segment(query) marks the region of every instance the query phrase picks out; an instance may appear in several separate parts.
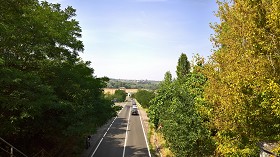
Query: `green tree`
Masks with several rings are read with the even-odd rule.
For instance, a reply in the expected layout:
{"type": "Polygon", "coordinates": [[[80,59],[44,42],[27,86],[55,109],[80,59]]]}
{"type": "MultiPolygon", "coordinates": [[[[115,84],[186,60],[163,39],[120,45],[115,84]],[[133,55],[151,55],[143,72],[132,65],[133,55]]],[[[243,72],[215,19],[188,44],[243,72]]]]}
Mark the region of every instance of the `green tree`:
{"type": "MultiPolygon", "coordinates": [[[[162,132],[166,141],[168,146],[176,156],[207,156],[212,155],[215,147],[214,143],[211,137],[211,131],[208,126],[208,114],[205,114],[205,110],[208,109],[206,105],[203,97],[204,85],[206,81],[205,77],[199,71],[198,65],[193,67],[195,72],[190,72],[184,76],[180,80],[179,78],[172,81],[172,78],[170,72],[165,73],[165,80],[160,83],[160,87],[157,91],[156,97],[151,101],[151,105],[149,109],[149,114],[150,120],[154,125],[156,129],[160,126],[163,126],[158,130],[162,132]]],[[[199,66],[202,67],[201,63],[199,66]]]]}
{"type": "Polygon", "coordinates": [[[53,156],[59,156],[58,152],[56,148],[63,147],[62,144],[69,142],[66,140],[74,141],[83,135],[91,133],[100,125],[116,113],[111,106],[111,102],[104,99],[102,92],[102,88],[106,85],[107,78],[97,78],[93,76],[93,70],[90,66],[90,62],[84,62],[79,58],[78,53],[84,50],[82,42],[78,39],[81,35],[81,30],[77,21],[72,18],[75,16],[75,11],[72,7],[68,7],[62,10],[59,4],[52,4],[35,0],[28,0],[18,1],[12,0],[10,1],[1,1],[0,10],[0,71],[1,75],[0,80],[0,124],[1,122],[0,136],[12,143],[16,144],[22,151],[29,153],[34,153],[38,149],[49,149],[53,156]]]}
{"type": "Polygon", "coordinates": [[[149,108],[150,104],[150,102],[155,96],[154,91],[140,90],[138,90],[137,93],[135,93],[134,97],[136,98],[138,102],[143,106],[141,107],[148,108],[149,108]]]}
{"type": "Polygon", "coordinates": [[[205,95],[208,101],[212,106],[213,110],[211,118],[211,122],[218,130],[216,138],[218,146],[217,153],[222,156],[258,156],[258,147],[257,143],[261,141],[280,141],[279,136],[280,128],[279,124],[280,120],[279,96],[280,88],[279,40],[280,34],[279,20],[280,18],[279,1],[263,0],[252,1],[240,0],[226,1],[218,2],[219,8],[217,15],[222,23],[213,25],[212,27],[216,33],[213,37],[212,40],[216,48],[209,62],[209,66],[206,71],[208,80],[205,95]]]}
{"type": "Polygon", "coordinates": [[[179,80],[182,80],[190,71],[190,62],[189,62],[187,57],[186,54],[182,53],[179,58],[178,61],[176,72],[178,81],[179,80]]]}
{"type": "Polygon", "coordinates": [[[172,75],[169,70],[165,73],[164,80],[159,84],[159,88],[156,92],[155,98],[151,100],[151,104],[150,104],[148,112],[150,121],[154,126],[156,130],[159,126],[160,115],[165,113],[160,113],[163,107],[163,105],[166,99],[166,104],[169,99],[167,98],[171,97],[169,91],[167,91],[171,85],[172,81],[172,75]]]}
{"type": "Polygon", "coordinates": [[[124,90],[116,90],[113,96],[115,98],[119,101],[122,102],[124,102],[126,98],[127,94],[124,90]]]}

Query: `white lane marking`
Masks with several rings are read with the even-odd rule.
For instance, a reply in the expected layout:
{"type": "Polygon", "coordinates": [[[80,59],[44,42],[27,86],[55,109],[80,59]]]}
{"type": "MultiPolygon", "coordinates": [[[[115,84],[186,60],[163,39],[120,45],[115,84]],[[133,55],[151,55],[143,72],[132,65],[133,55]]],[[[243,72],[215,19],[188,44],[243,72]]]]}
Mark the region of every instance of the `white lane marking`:
{"type": "Polygon", "coordinates": [[[140,121],[142,126],[143,133],[145,138],[145,140],[148,150],[149,157],[151,157],[149,146],[148,144],[146,135],[144,129],[141,116],[141,113],[139,112],[140,121]]]}
{"type": "Polygon", "coordinates": [[[103,140],[103,139],[106,135],[109,130],[116,119],[120,113],[123,109],[122,107],[122,110],[119,111],[117,115],[112,122],[105,133],[104,134],[97,146],[91,156],[92,157],[93,157],[97,150],[103,140]]]}
{"type": "Polygon", "coordinates": [[[128,131],[129,123],[131,112],[131,107],[130,107],[128,120],[127,125],[126,133],[124,146],[123,153],[123,157],[125,156],[125,150],[127,141],[128,131]]]}

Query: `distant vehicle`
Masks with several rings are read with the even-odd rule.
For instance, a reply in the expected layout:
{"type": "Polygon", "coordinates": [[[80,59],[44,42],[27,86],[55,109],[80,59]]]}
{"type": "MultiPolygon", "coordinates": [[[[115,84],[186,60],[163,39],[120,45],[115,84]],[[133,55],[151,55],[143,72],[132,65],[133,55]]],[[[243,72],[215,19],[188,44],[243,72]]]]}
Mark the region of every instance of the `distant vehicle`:
{"type": "Polygon", "coordinates": [[[133,107],[135,105],[136,107],[136,103],[133,99],[132,102],[133,107]]]}
{"type": "Polygon", "coordinates": [[[119,99],[115,98],[111,101],[116,102],[118,102],[118,100],[119,99]]]}
{"type": "Polygon", "coordinates": [[[127,96],[130,97],[131,97],[132,94],[131,93],[127,93],[127,96]]]}
{"type": "Polygon", "coordinates": [[[131,112],[132,115],[138,115],[139,113],[138,114],[138,110],[137,106],[133,106],[131,112]]]}

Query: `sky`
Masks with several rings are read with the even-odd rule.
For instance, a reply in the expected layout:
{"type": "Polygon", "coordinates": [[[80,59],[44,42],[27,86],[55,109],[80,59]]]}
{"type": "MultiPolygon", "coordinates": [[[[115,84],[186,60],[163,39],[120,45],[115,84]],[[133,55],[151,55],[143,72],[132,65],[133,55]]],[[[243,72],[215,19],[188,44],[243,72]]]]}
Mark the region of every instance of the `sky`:
{"type": "Polygon", "coordinates": [[[72,6],[76,11],[77,16],[75,17],[82,29],[82,39],[85,50],[79,56],[85,61],[91,61],[91,66],[94,70],[94,75],[98,77],[106,76],[110,78],[119,79],[148,80],[155,80],[160,81],[164,79],[164,74],[169,70],[174,78],[176,75],[176,66],[181,53],[186,53],[190,62],[195,53],[206,58],[211,55],[213,47],[209,36],[215,32],[210,28],[210,24],[218,21],[214,14],[217,10],[216,0],[46,0],[51,3],[60,3],[62,7],[72,6]]]}

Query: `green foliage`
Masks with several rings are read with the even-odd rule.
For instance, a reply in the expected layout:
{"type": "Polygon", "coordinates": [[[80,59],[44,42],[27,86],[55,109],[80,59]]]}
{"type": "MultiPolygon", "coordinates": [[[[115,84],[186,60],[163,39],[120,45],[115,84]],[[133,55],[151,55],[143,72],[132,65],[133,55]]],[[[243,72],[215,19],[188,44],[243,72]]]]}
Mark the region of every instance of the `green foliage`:
{"type": "Polygon", "coordinates": [[[179,58],[176,71],[178,81],[179,80],[180,80],[184,78],[190,71],[190,62],[189,62],[187,57],[186,54],[182,53],[179,58]]]}
{"type": "Polygon", "coordinates": [[[118,88],[125,87],[127,89],[144,89],[155,90],[159,87],[158,86],[159,81],[142,80],[130,80],[114,79],[110,79],[108,82],[107,87],[110,88],[118,88]]]}
{"type": "MultiPolygon", "coordinates": [[[[63,143],[65,143],[64,139],[71,137],[76,138],[80,138],[94,132],[96,128],[104,123],[115,114],[115,110],[111,107],[111,102],[104,99],[102,92],[102,88],[106,86],[107,78],[97,78],[93,76],[93,70],[90,66],[90,62],[84,62],[78,57],[78,53],[84,50],[82,42],[78,39],[81,35],[81,30],[77,21],[72,18],[75,16],[75,10],[71,7],[61,10],[59,4],[50,4],[46,2],[39,2],[35,0],[25,0],[23,1],[1,1],[0,12],[0,71],[1,75],[0,80],[0,124],[1,122],[0,136],[10,142],[20,146],[25,146],[20,149],[28,153],[33,153],[43,148],[50,150],[51,153],[63,143]]],[[[53,154],[53,156],[58,156],[58,154],[53,154]]]]}
{"type": "Polygon", "coordinates": [[[221,156],[257,156],[259,153],[258,143],[264,141],[279,141],[280,123],[280,72],[279,45],[280,29],[279,25],[280,13],[279,2],[267,0],[257,1],[236,0],[234,1],[218,1],[219,9],[216,15],[220,18],[221,23],[212,26],[216,33],[211,37],[216,49],[207,64],[198,56],[195,56],[195,64],[190,68],[186,68],[187,63],[186,56],[181,55],[178,62],[177,71],[177,79],[172,80],[170,73],[166,73],[164,82],[162,82],[156,96],[152,101],[149,111],[150,121],[163,133],[168,145],[176,156],[208,156],[212,155],[221,156]]]}
{"type": "Polygon", "coordinates": [[[138,90],[137,93],[136,92],[134,96],[141,105],[141,106],[145,108],[149,108],[150,104],[150,102],[155,96],[154,91],[140,90],[138,90]]]}
{"type": "Polygon", "coordinates": [[[122,106],[117,106],[117,105],[113,107],[115,111],[120,111],[122,108],[122,106]]]}
{"type": "Polygon", "coordinates": [[[216,138],[218,146],[217,153],[223,156],[257,156],[258,152],[258,142],[263,141],[279,141],[280,123],[280,112],[279,103],[280,97],[279,93],[280,89],[280,82],[279,45],[280,29],[279,25],[280,15],[279,1],[264,0],[260,1],[234,0],[233,2],[229,1],[218,2],[220,8],[216,15],[220,18],[221,23],[212,26],[216,33],[212,38],[216,48],[207,68],[205,70],[208,79],[205,91],[205,95],[213,110],[210,122],[218,130],[216,138]]]}
{"type": "Polygon", "coordinates": [[[114,99],[117,99],[117,101],[122,102],[124,102],[126,98],[127,94],[124,90],[116,90],[113,96],[114,99]]]}
{"type": "Polygon", "coordinates": [[[189,72],[186,74],[181,76],[181,78],[176,80],[172,80],[172,76],[170,72],[165,73],[165,80],[161,82],[160,87],[155,98],[151,101],[151,105],[149,108],[149,115],[150,121],[154,124],[155,128],[162,132],[166,141],[168,146],[176,156],[208,156],[212,154],[215,148],[214,142],[211,137],[211,132],[208,128],[208,123],[204,121],[209,117],[205,112],[202,112],[202,108],[206,108],[203,98],[203,90],[206,79],[202,74],[198,72],[199,66],[198,68],[196,64],[193,68],[198,69],[193,72],[189,72]]]}

